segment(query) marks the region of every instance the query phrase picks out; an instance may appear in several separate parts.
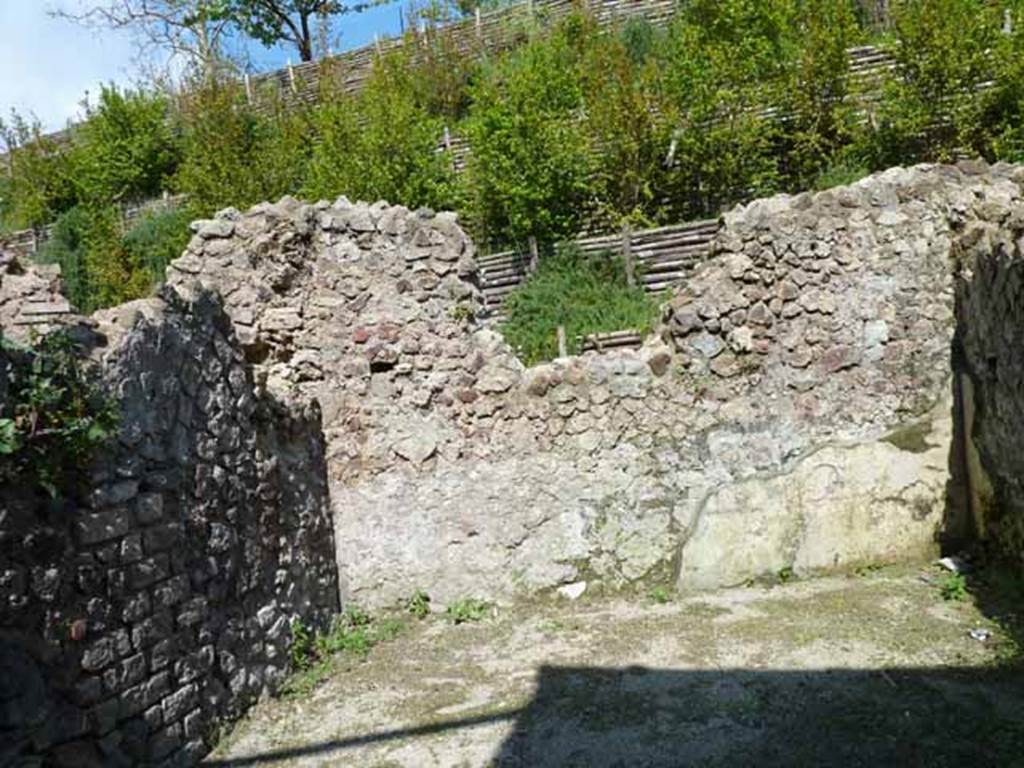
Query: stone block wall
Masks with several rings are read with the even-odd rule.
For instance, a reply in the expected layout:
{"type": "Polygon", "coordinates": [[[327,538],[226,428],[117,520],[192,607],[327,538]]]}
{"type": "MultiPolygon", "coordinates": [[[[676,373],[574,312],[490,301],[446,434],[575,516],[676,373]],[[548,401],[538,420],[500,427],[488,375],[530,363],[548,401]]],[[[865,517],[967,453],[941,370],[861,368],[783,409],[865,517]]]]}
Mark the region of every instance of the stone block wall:
{"type": "Polygon", "coordinates": [[[58,502],[25,487],[3,487],[0,496],[0,765],[194,765],[207,751],[218,723],[240,713],[265,690],[272,690],[289,671],[290,620],[324,621],[339,609],[322,428],[316,404],[277,401],[257,389],[218,297],[201,293],[186,299],[171,293],[96,314],[82,334],[91,336],[105,383],[118,401],[122,413],[118,437],[81,479],[81,491],[58,502]]]}

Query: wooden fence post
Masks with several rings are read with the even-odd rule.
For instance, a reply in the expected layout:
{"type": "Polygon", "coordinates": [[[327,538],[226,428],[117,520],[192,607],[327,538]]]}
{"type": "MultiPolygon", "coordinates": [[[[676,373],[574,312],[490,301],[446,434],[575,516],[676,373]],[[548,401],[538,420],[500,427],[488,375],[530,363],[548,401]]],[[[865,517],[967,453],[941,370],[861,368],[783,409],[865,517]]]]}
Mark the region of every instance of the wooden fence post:
{"type": "Polygon", "coordinates": [[[482,40],[482,19],[480,6],[478,5],[475,9],[475,26],[477,37],[482,40]]]}
{"type": "Polygon", "coordinates": [[[539,253],[537,241],[535,237],[532,234],[528,239],[530,257],[529,261],[528,272],[531,274],[536,272],[539,264],[539,253]]]}
{"type": "Polygon", "coordinates": [[[297,93],[296,80],[294,69],[290,59],[288,59],[287,66],[287,70],[289,78],[290,84],[291,89],[293,93],[297,93]]]}
{"type": "Polygon", "coordinates": [[[457,172],[456,159],[452,150],[452,143],[450,131],[447,125],[444,126],[443,141],[445,151],[448,156],[449,163],[453,172],[457,172]]]}
{"type": "Polygon", "coordinates": [[[244,76],[244,84],[247,101],[248,105],[252,105],[253,101],[253,97],[250,74],[247,72],[244,76]]]}
{"type": "Polygon", "coordinates": [[[566,333],[565,325],[558,325],[557,331],[558,356],[563,358],[568,356],[566,333]]]}
{"type": "Polygon", "coordinates": [[[631,240],[632,232],[630,224],[627,222],[623,224],[622,233],[622,252],[626,274],[627,284],[631,287],[635,287],[636,283],[635,266],[631,240]]]}

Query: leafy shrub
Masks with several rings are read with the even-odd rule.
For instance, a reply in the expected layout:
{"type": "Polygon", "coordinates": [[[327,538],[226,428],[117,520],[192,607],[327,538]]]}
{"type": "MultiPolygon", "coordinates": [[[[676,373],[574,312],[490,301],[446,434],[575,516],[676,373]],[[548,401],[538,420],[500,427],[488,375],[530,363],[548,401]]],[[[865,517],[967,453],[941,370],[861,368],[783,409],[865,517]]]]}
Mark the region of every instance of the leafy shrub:
{"type": "Polygon", "coordinates": [[[397,55],[378,60],[364,91],[356,96],[341,94],[330,95],[315,109],[312,120],[316,136],[303,194],[314,199],[332,199],[340,195],[370,201],[383,199],[413,207],[426,206],[438,208],[452,205],[454,179],[450,159],[436,150],[444,133],[444,120],[431,114],[422,101],[404,57],[397,55]]]}
{"type": "Polygon", "coordinates": [[[132,263],[137,265],[145,272],[150,284],[162,282],[167,265],[182,254],[191,236],[189,225],[192,217],[187,209],[148,212],[137,220],[123,238],[124,246],[132,263]]]}
{"type": "Polygon", "coordinates": [[[537,272],[507,297],[503,305],[508,317],[501,331],[525,363],[532,364],[557,357],[557,327],[565,326],[569,354],[579,353],[578,338],[590,334],[634,328],[642,332],[650,330],[657,315],[658,303],[640,288],[628,286],[622,261],[608,254],[586,255],[571,247],[563,247],[541,260],[537,272]]]}
{"type": "Polygon", "coordinates": [[[739,199],[771,193],[781,184],[777,148],[780,126],[765,114],[765,106],[778,103],[793,50],[791,31],[794,26],[792,5],[784,0],[696,0],[685,6],[671,26],[661,64],[666,119],[676,128],[673,136],[671,190],[673,217],[677,219],[717,214],[721,206],[739,199]]]}
{"type": "Polygon", "coordinates": [[[408,47],[416,51],[415,55],[392,54],[392,58],[398,58],[403,68],[407,69],[411,87],[419,103],[430,116],[441,118],[453,125],[465,116],[470,106],[469,85],[478,74],[480,63],[485,54],[476,38],[468,43],[451,28],[442,27],[433,29],[424,37],[413,41],[414,35],[408,35],[406,40],[408,47]]]}
{"type": "Polygon", "coordinates": [[[4,227],[13,230],[43,226],[53,221],[55,217],[75,204],[76,189],[73,183],[73,174],[69,160],[69,145],[59,138],[43,134],[39,123],[12,112],[8,121],[0,120],[0,150],[7,154],[7,174],[3,186],[3,199],[0,203],[4,227]]]}
{"type": "Polygon", "coordinates": [[[66,294],[73,306],[80,308],[89,305],[89,284],[85,263],[86,241],[89,216],[84,209],[76,206],[61,214],[54,223],[50,236],[36,255],[36,261],[47,264],[58,264],[61,268],[66,294]]]}
{"type": "Polygon", "coordinates": [[[584,102],[586,106],[583,127],[595,154],[593,174],[590,180],[594,224],[599,227],[617,229],[625,222],[637,225],[649,224],[662,218],[667,188],[666,170],[664,161],[673,128],[663,119],[657,86],[658,64],[652,54],[657,41],[650,26],[627,25],[622,35],[595,35],[584,46],[580,68],[584,102]]]}
{"type": "Polygon", "coordinates": [[[50,237],[35,258],[42,263],[56,263],[60,265],[67,295],[72,304],[84,313],[146,295],[161,281],[167,264],[181,254],[190,236],[188,225],[191,217],[188,209],[145,213],[124,235],[120,211],[117,207],[94,208],[76,206],[58,217],[50,237]]]}
{"type": "Polygon", "coordinates": [[[123,237],[123,219],[121,210],[116,205],[83,208],[86,214],[84,266],[85,280],[88,290],[78,308],[84,312],[91,312],[97,309],[115,305],[147,295],[152,287],[152,277],[125,244],[123,237]]]}
{"type": "Polygon", "coordinates": [[[849,78],[849,48],[863,40],[854,3],[849,0],[803,0],[796,17],[799,38],[785,76],[789,84],[780,95],[778,106],[787,116],[782,143],[784,173],[790,188],[805,188],[824,172],[842,147],[850,143],[858,130],[858,96],[856,82],[849,78]]]}
{"type": "Polygon", "coordinates": [[[54,496],[74,490],[95,450],[111,436],[117,424],[116,405],[104,392],[95,372],[81,363],[76,345],[67,333],[58,332],[41,337],[25,348],[0,337],[0,376],[4,377],[6,394],[0,404],[0,482],[19,480],[38,486],[54,496]]]}

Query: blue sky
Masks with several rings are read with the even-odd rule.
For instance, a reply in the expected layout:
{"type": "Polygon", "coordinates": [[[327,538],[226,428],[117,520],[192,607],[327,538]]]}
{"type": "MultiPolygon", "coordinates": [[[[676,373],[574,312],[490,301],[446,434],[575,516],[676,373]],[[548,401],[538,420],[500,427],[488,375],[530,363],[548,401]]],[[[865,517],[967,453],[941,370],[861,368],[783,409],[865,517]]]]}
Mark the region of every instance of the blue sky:
{"type": "MultiPolygon", "coordinates": [[[[50,17],[48,9],[78,10],[84,3],[80,0],[0,0],[0,116],[7,116],[13,107],[23,114],[34,113],[48,130],[60,128],[80,111],[80,102],[87,91],[95,93],[102,82],[129,84],[135,80],[131,39],[116,32],[95,32],[68,21],[50,17]]],[[[342,18],[340,48],[347,49],[372,42],[374,35],[398,34],[400,26],[400,11],[408,5],[401,1],[342,18]]],[[[248,54],[261,70],[284,65],[289,55],[286,50],[269,50],[254,44],[248,54]]]]}

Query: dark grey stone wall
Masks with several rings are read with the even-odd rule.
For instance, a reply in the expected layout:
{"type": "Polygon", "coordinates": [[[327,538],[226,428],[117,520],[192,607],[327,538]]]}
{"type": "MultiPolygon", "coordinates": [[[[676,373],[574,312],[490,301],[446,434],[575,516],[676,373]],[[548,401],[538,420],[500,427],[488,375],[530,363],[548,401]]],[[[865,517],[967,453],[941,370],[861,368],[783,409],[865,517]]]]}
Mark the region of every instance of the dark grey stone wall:
{"type": "Polygon", "coordinates": [[[1024,565],[1024,402],[1024,216],[1024,206],[1006,201],[990,203],[964,231],[956,243],[958,346],[958,364],[965,393],[965,416],[967,435],[967,461],[971,479],[971,502],[975,533],[1002,554],[1024,565]]]}
{"type": "Polygon", "coordinates": [[[241,713],[264,689],[273,689],[287,674],[291,619],[321,622],[337,611],[337,586],[320,416],[316,404],[275,401],[257,391],[218,300],[204,293],[187,301],[169,293],[165,299],[142,300],[95,316],[101,346],[95,353],[106,381],[119,400],[122,416],[118,439],[82,480],[83,492],[57,503],[27,488],[0,488],[0,765],[192,765],[206,753],[215,724],[241,713]]]}

